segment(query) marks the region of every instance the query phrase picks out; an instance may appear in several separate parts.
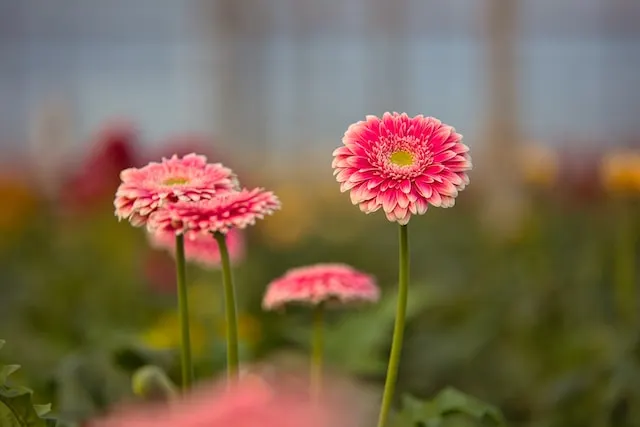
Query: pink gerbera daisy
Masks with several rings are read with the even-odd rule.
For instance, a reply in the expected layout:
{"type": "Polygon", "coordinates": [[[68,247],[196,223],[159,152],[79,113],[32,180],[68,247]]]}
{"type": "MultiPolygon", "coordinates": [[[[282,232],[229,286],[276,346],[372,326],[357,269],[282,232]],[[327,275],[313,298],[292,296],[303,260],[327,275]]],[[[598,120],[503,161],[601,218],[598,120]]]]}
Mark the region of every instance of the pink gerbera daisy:
{"type": "Polygon", "coordinates": [[[295,378],[296,382],[279,377],[272,384],[256,376],[249,376],[242,379],[231,387],[227,384],[208,387],[167,404],[151,404],[115,413],[103,419],[88,423],[89,427],[251,427],[255,426],[268,427],[353,427],[361,425],[368,406],[362,397],[352,395],[357,388],[337,385],[331,387],[333,399],[326,399],[318,403],[312,403],[305,395],[306,389],[303,380],[295,378]]]}
{"type": "MultiPolygon", "coordinates": [[[[204,267],[218,267],[221,261],[219,247],[215,239],[209,234],[204,234],[192,231],[185,232],[184,244],[185,258],[204,267]]],[[[165,249],[171,254],[175,255],[175,246],[176,242],[175,233],[163,231],[148,233],[148,237],[152,246],[158,249],[165,249]]],[[[243,236],[239,230],[231,230],[227,235],[226,241],[231,261],[237,261],[243,257],[244,253],[244,247],[243,236]]]]}
{"type": "Polygon", "coordinates": [[[266,215],[271,214],[280,207],[279,199],[271,192],[265,191],[261,187],[250,190],[244,189],[240,191],[217,193],[209,199],[192,202],[179,201],[175,203],[169,203],[152,213],[149,219],[148,228],[151,232],[161,232],[177,234],[190,232],[205,234],[218,232],[224,234],[228,233],[233,228],[242,229],[254,224],[257,219],[262,219],[266,215]]]}
{"type": "Polygon", "coordinates": [[[382,118],[371,116],[350,126],[343,137],[343,146],[336,149],[333,153],[334,158],[332,166],[342,192],[350,191],[351,201],[367,214],[382,208],[388,220],[406,225],[412,215],[426,213],[429,204],[438,207],[452,207],[458,194],[470,182],[466,173],[472,168],[468,147],[462,143],[462,136],[452,127],[441,122],[436,118],[419,115],[412,118],[405,114],[385,113],[382,118]]]}
{"type": "Polygon", "coordinates": [[[283,276],[270,283],[263,300],[263,308],[268,309],[277,309],[291,302],[303,303],[315,305],[327,301],[337,300],[342,303],[353,302],[376,302],[379,297],[379,290],[373,277],[344,264],[333,263],[331,264],[319,264],[291,269],[283,276]]]}
{"type": "Polygon", "coordinates": [[[238,186],[235,176],[231,170],[218,163],[208,165],[206,157],[192,153],[181,158],[175,155],[169,159],[163,159],[160,163],[152,162],[141,168],[131,168],[123,170],[120,175],[122,182],[117,190],[114,204],[116,209],[115,214],[121,219],[129,219],[132,225],[137,226],[145,225],[150,214],[165,202],[192,201],[211,198],[215,194],[224,191],[236,190],[238,186]]]}

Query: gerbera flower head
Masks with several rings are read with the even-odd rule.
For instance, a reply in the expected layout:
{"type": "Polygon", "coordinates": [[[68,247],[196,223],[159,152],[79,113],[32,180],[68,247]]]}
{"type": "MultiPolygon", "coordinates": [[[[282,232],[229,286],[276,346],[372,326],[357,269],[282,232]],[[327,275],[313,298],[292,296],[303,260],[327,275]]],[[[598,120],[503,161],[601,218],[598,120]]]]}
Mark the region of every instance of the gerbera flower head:
{"type": "Polygon", "coordinates": [[[426,213],[429,204],[436,207],[452,207],[458,194],[470,182],[466,172],[472,168],[468,147],[462,143],[462,136],[452,127],[435,118],[419,115],[412,118],[404,113],[385,113],[382,118],[371,116],[350,126],[343,137],[343,145],[334,151],[332,167],[342,192],[350,191],[351,201],[367,214],[383,209],[388,220],[407,225],[412,215],[426,213]]]}
{"type": "MultiPolygon", "coordinates": [[[[185,257],[187,261],[191,261],[205,268],[214,268],[219,266],[221,261],[219,247],[215,239],[209,233],[205,234],[192,231],[185,232],[184,245],[185,257]]],[[[174,232],[157,231],[148,233],[148,238],[152,247],[165,250],[175,257],[175,245],[176,241],[174,232]]],[[[228,233],[226,241],[228,248],[230,258],[232,262],[238,262],[244,255],[244,243],[241,231],[233,229],[228,233]]]]}
{"type": "Polygon", "coordinates": [[[327,301],[337,301],[341,303],[362,302],[376,302],[379,298],[379,290],[373,277],[359,271],[348,265],[336,263],[326,263],[291,269],[283,276],[271,282],[268,287],[263,300],[263,307],[268,310],[280,308],[290,302],[315,305],[327,301]]]}
{"type": "Polygon", "coordinates": [[[328,381],[324,384],[336,398],[331,399],[327,398],[317,403],[311,402],[306,395],[308,385],[301,377],[288,378],[280,374],[272,382],[256,375],[246,375],[231,386],[223,384],[203,388],[173,401],[169,404],[149,404],[133,407],[114,413],[103,419],[87,423],[91,427],[152,427],[163,426],[196,427],[247,427],[251,426],[274,427],[354,427],[362,424],[368,409],[368,404],[360,394],[354,397],[355,388],[328,381]]]}
{"type": "Polygon", "coordinates": [[[166,204],[151,214],[147,225],[150,232],[160,232],[176,234],[191,232],[200,234],[219,233],[226,234],[232,229],[243,229],[250,225],[254,225],[257,219],[261,219],[280,208],[280,201],[273,193],[260,188],[250,190],[244,189],[240,191],[223,192],[212,195],[211,198],[198,200],[194,202],[182,201],[166,204]]]}
{"type": "Polygon", "coordinates": [[[219,163],[213,164],[207,163],[206,157],[192,153],[181,158],[176,155],[168,159],[163,159],[160,163],[152,162],[141,168],[131,168],[123,170],[120,175],[122,182],[117,190],[114,205],[116,209],[115,214],[121,219],[127,219],[135,226],[145,225],[150,214],[165,202],[194,201],[211,198],[216,193],[238,189],[238,182],[232,171],[219,163]]]}

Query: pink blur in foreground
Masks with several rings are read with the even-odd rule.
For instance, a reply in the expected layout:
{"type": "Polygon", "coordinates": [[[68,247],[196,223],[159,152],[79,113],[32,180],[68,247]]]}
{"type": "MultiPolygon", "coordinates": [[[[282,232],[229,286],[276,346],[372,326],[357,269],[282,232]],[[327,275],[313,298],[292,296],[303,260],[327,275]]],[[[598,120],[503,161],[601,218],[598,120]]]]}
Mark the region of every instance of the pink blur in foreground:
{"type": "Polygon", "coordinates": [[[160,163],[152,162],[141,168],[131,168],[123,170],[120,175],[122,182],[117,190],[114,203],[116,216],[122,219],[127,219],[135,226],[144,226],[147,222],[148,216],[165,202],[194,201],[211,198],[215,194],[226,191],[236,190],[238,186],[237,179],[231,170],[218,163],[209,165],[205,156],[197,155],[192,153],[181,158],[175,155],[169,159],[163,159],[160,163]]]}
{"type": "Polygon", "coordinates": [[[268,309],[277,309],[290,302],[313,304],[334,300],[344,303],[355,302],[376,302],[379,298],[379,290],[373,277],[359,271],[345,264],[318,264],[310,266],[295,268],[290,270],[283,276],[270,283],[263,300],[263,308],[268,309]]]}
{"type": "Polygon", "coordinates": [[[313,404],[308,397],[308,384],[304,381],[290,382],[280,379],[270,384],[255,376],[248,376],[228,389],[223,385],[197,391],[180,401],[167,405],[151,405],[131,408],[101,420],[89,423],[89,427],[257,427],[357,427],[361,425],[364,412],[357,410],[357,405],[362,402],[357,401],[353,390],[339,389],[326,382],[326,396],[340,396],[340,398],[322,399],[321,403],[313,404]]]}
{"type": "MultiPolygon", "coordinates": [[[[186,232],[184,241],[185,260],[193,262],[207,268],[218,267],[221,261],[218,244],[212,234],[208,233],[186,232]]],[[[226,241],[230,258],[232,262],[236,262],[242,259],[244,255],[244,239],[241,231],[235,229],[226,234],[226,241]]],[[[165,250],[175,257],[175,233],[162,231],[148,233],[148,237],[152,247],[165,250]]]]}
{"type": "Polygon", "coordinates": [[[383,209],[388,220],[405,225],[413,215],[426,213],[429,204],[435,207],[452,207],[458,194],[470,182],[466,172],[472,168],[468,147],[462,143],[462,136],[452,127],[435,118],[419,115],[412,118],[404,113],[385,113],[382,118],[371,116],[350,126],[343,137],[343,145],[334,151],[332,166],[342,192],[350,191],[351,202],[367,214],[383,209]]]}
{"type": "Polygon", "coordinates": [[[169,203],[151,214],[148,224],[148,229],[152,232],[185,233],[189,231],[200,233],[210,233],[219,232],[225,234],[234,228],[243,229],[250,225],[254,225],[257,219],[262,219],[280,208],[280,202],[274,194],[259,188],[251,190],[244,189],[236,192],[225,192],[216,194],[209,199],[192,202],[183,202],[169,203]]]}

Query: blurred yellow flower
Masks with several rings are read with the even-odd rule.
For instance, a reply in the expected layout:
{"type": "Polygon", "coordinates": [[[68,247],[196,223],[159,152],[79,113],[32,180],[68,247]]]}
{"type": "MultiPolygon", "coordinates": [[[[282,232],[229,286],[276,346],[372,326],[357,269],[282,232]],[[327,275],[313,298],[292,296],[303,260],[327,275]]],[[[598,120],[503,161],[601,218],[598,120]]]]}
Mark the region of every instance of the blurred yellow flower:
{"type": "MultiPolygon", "coordinates": [[[[250,315],[241,313],[238,316],[238,333],[239,341],[252,347],[256,345],[260,340],[261,330],[259,321],[250,315]]],[[[223,318],[216,322],[216,336],[222,338],[226,338],[226,323],[223,318]]]]}
{"type": "Polygon", "coordinates": [[[274,188],[273,192],[279,197],[282,202],[284,209],[266,220],[260,227],[270,243],[276,246],[285,247],[291,246],[307,235],[314,222],[313,214],[314,210],[313,206],[313,190],[302,184],[298,186],[288,184],[284,184],[274,188]]]}
{"type": "Polygon", "coordinates": [[[0,198],[3,202],[3,207],[0,211],[0,231],[16,230],[20,229],[29,222],[29,216],[36,211],[38,200],[36,195],[26,182],[15,176],[7,175],[0,177],[0,198]]]}
{"type": "Polygon", "coordinates": [[[600,172],[603,186],[606,190],[617,193],[633,193],[640,192],[640,151],[627,149],[628,150],[621,150],[613,151],[605,155],[602,162],[600,172]]]}
{"type": "MultiPolygon", "coordinates": [[[[192,348],[195,357],[202,356],[206,350],[209,342],[216,341],[223,342],[226,336],[225,321],[222,303],[222,288],[218,293],[215,286],[204,281],[197,281],[188,287],[188,296],[190,312],[190,329],[192,348]]],[[[179,317],[177,312],[168,312],[160,316],[157,320],[148,330],[143,333],[141,338],[144,344],[152,348],[162,350],[179,348],[181,344],[179,317]]],[[[250,315],[239,313],[238,318],[238,334],[241,342],[252,346],[258,343],[261,333],[259,321],[250,315]]]]}
{"type": "MultiPolygon", "coordinates": [[[[141,338],[143,343],[154,349],[162,350],[175,349],[180,348],[181,342],[181,335],[179,319],[177,312],[168,312],[160,317],[151,328],[144,333],[141,338]]],[[[206,348],[207,338],[207,332],[202,322],[199,321],[191,316],[190,323],[190,333],[192,349],[195,357],[203,355],[206,348]]]]}
{"type": "Polygon", "coordinates": [[[523,178],[525,182],[535,186],[546,187],[550,187],[556,182],[559,168],[559,162],[557,153],[551,148],[540,145],[529,144],[522,147],[519,160],[523,178]]]}

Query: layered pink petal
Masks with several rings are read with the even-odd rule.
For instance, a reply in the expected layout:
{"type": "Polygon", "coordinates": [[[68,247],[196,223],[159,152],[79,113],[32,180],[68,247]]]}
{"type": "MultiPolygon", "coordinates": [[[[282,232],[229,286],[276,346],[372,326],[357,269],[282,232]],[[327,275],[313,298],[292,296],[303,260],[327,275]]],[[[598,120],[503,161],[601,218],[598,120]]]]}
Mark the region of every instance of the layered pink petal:
{"type": "Polygon", "coordinates": [[[246,374],[232,384],[221,381],[199,387],[168,403],[139,404],[116,410],[105,417],[85,423],[87,427],[352,427],[362,426],[369,407],[368,400],[359,387],[345,380],[323,377],[323,393],[317,401],[312,401],[308,396],[309,383],[302,374],[289,370],[282,372],[270,366],[268,371],[262,367],[259,374],[246,374]]]}
{"type": "Polygon", "coordinates": [[[357,204],[363,212],[370,213],[382,208],[389,220],[405,224],[412,214],[425,214],[428,204],[443,207],[453,207],[455,197],[469,182],[467,173],[472,167],[471,159],[468,154],[469,148],[462,143],[462,135],[456,132],[454,128],[432,117],[416,116],[412,118],[406,114],[386,113],[381,117],[367,116],[365,120],[350,125],[343,138],[343,146],[334,150],[332,166],[341,191],[349,191],[352,203],[357,204]]]}
{"type": "Polygon", "coordinates": [[[163,159],[160,163],[152,162],[141,168],[131,168],[123,170],[120,175],[122,182],[116,192],[114,203],[115,213],[120,219],[127,219],[135,226],[140,226],[145,224],[150,214],[164,203],[180,201],[207,199],[218,193],[223,192],[237,190],[238,183],[232,171],[220,164],[208,164],[205,156],[190,154],[180,158],[175,155],[169,159],[163,159]]]}
{"type": "Polygon", "coordinates": [[[325,301],[334,300],[344,303],[357,302],[376,302],[379,297],[379,290],[374,279],[370,276],[344,264],[317,264],[315,265],[291,269],[283,276],[271,282],[268,287],[263,300],[263,307],[269,310],[279,308],[291,302],[311,304],[318,304],[325,301]]]}
{"type": "Polygon", "coordinates": [[[150,233],[170,233],[177,234],[190,232],[203,234],[207,234],[219,232],[225,234],[232,229],[243,229],[279,209],[280,209],[280,200],[272,193],[256,187],[256,189],[219,193],[210,198],[197,201],[181,201],[165,204],[150,214],[147,226],[150,233]]]}

